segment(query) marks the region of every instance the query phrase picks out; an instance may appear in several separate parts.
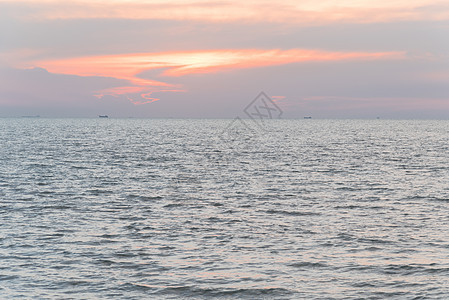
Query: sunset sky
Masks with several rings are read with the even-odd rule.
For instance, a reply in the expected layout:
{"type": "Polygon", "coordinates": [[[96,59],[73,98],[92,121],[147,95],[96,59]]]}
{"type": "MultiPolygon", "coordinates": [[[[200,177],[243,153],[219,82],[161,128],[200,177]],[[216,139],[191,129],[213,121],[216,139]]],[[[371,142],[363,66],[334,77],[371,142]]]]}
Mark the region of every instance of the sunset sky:
{"type": "Polygon", "coordinates": [[[106,0],[63,1],[49,0],[0,0],[0,117],[35,115],[54,117],[95,117],[101,113],[116,117],[183,117],[232,118],[239,115],[248,103],[262,91],[274,98],[286,118],[301,118],[306,115],[321,118],[449,118],[449,2],[445,0],[407,0],[275,1],[267,0],[229,1],[179,0],[168,1],[106,0]]]}

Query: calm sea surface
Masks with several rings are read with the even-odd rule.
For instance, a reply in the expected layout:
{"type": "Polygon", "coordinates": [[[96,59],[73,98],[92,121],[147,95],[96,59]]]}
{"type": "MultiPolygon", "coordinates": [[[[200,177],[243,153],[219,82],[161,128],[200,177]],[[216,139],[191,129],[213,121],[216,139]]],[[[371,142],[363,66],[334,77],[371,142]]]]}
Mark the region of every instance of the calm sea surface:
{"type": "Polygon", "coordinates": [[[263,129],[252,131],[244,126],[229,126],[230,120],[58,119],[0,119],[0,299],[368,299],[449,299],[449,121],[327,120],[271,120],[263,129]]]}

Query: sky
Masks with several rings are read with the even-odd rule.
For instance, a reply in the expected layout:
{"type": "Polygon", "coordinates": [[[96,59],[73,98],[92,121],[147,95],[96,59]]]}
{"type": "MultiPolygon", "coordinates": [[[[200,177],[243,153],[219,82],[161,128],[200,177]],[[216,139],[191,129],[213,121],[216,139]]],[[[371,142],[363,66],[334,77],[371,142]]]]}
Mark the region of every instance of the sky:
{"type": "Polygon", "coordinates": [[[244,1],[164,0],[0,0],[0,117],[35,115],[47,117],[94,117],[105,114],[111,117],[176,118],[231,118],[243,115],[243,110],[262,91],[271,97],[282,110],[284,118],[302,118],[307,115],[316,118],[350,118],[449,119],[449,2],[445,0],[344,0],[336,1],[248,0],[244,1]]]}

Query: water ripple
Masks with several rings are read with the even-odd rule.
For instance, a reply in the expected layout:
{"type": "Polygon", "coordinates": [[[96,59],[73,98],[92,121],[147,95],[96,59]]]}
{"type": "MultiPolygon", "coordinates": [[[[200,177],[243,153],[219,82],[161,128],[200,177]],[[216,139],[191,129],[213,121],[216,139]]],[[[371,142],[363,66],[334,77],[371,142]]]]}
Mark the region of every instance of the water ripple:
{"type": "Polygon", "coordinates": [[[237,131],[233,141],[220,140],[219,134],[228,124],[226,120],[112,120],[0,119],[0,200],[0,298],[9,299],[253,299],[445,299],[449,293],[448,237],[449,189],[447,184],[449,156],[447,141],[449,121],[380,121],[273,120],[269,131],[256,135],[245,130],[237,131]]]}

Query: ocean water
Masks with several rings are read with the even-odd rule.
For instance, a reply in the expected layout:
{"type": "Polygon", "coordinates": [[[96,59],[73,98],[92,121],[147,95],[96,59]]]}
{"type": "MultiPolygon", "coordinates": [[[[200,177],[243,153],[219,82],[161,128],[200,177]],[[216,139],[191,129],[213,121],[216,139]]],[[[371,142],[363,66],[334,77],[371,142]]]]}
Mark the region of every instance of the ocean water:
{"type": "Polygon", "coordinates": [[[263,127],[252,131],[244,126],[230,126],[228,120],[60,119],[0,119],[0,299],[386,299],[449,299],[449,121],[331,120],[270,120],[263,127]]]}

